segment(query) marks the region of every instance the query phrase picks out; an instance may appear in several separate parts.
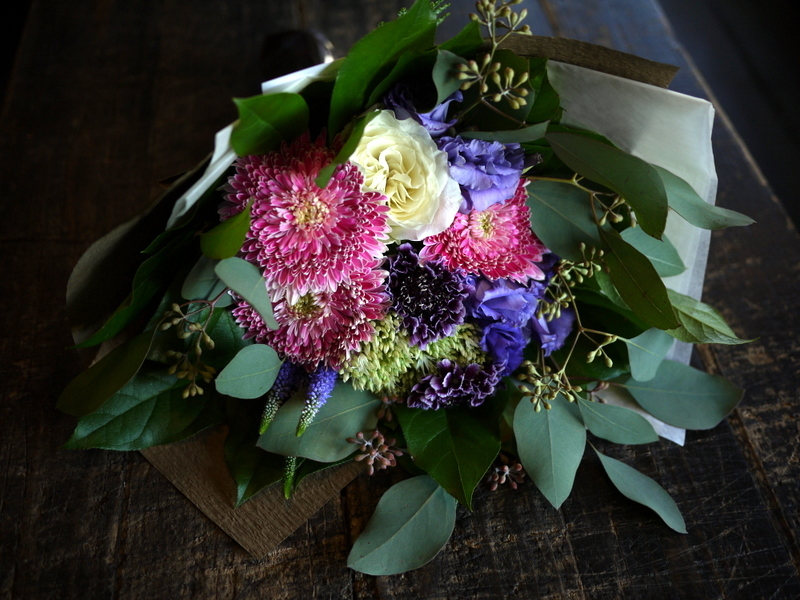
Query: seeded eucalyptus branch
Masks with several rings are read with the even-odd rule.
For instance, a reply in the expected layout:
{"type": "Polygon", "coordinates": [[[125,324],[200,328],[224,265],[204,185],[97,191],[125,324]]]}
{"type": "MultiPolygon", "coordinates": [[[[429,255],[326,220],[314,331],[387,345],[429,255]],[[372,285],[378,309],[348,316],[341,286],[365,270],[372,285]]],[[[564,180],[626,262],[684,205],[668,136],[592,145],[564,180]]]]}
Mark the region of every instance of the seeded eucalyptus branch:
{"type": "Polygon", "coordinates": [[[512,5],[518,4],[522,0],[511,0],[498,5],[497,0],[481,0],[476,3],[477,13],[470,14],[471,19],[486,27],[491,45],[490,51],[480,56],[477,61],[472,60],[458,66],[457,78],[462,82],[460,90],[466,91],[477,84],[480,94],[478,102],[492,108],[491,103],[497,104],[504,98],[511,108],[516,110],[528,103],[525,98],[530,91],[524,86],[530,77],[528,72],[518,74],[510,67],[504,67],[493,59],[500,44],[512,34],[532,35],[529,25],[519,26],[527,14],[527,9],[522,9],[518,14],[511,9],[512,5]],[[498,30],[508,30],[501,35],[498,30]]]}

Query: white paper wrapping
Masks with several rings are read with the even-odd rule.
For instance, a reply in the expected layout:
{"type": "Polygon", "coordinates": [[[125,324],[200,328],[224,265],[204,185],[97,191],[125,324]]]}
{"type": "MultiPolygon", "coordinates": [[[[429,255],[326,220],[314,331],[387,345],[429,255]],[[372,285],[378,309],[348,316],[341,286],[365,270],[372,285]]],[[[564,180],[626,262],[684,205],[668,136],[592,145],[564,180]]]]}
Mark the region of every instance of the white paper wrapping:
{"type": "MultiPolygon", "coordinates": [[[[699,195],[711,204],[715,203],[717,180],[711,143],[714,107],[707,101],[660,88],[564,63],[548,61],[548,74],[555,89],[559,92],[564,113],[561,123],[595,131],[605,136],[627,152],[670,171],[688,182],[699,195]]],[[[663,279],[666,285],[677,292],[700,299],[707,260],[710,232],[693,227],[671,210],[665,233],[678,251],[687,269],[680,275],[663,279]]],[[[659,435],[682,445],[686,431],[662,423],[626,399],[614,394],[610,390],[601,396],[607,402],[633,408],[650,420],[659,435]]],[[[667,358],[689,364],[692,345],[675,341],[667,358]]]]}

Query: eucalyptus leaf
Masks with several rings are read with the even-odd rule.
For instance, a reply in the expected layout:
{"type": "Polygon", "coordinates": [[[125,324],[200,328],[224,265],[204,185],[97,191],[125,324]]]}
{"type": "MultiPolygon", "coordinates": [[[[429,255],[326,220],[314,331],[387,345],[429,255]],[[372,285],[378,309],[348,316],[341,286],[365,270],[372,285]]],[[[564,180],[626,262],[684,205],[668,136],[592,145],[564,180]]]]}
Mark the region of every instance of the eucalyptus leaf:
{"type": "Polygon", "coordinates": [[[634,411],[624,407],[578,399],[578,406],[584,423],[591,433],[599,437],[618,444],[641,444],[654,442],[658,440],[658,436],[650,423],[643,417],[634,411]]]}
{"type": "Polygon", "coordinates": [[[614,286],[608,273],[602,270],[596,270],[593,279],[597,282],[598,286],[606,298],[618,307],[628,311],[630,311],[630,309],[619,294],[617,290],[614,286]]]}
{"type": "Polygon", "coordinates": [[[354,545],[348,557],[348,566],[357,571],[371,575],[394,575],[421,567],[435,557],[448,541],[455,526],[456,501],[429,476],[424,475],[405,480],[392,486],[381,498],[372,517],[354,545]]]}
{"type": "Polygon", "coordinates": [[[144,369],[133,379],[96,410],[80,419],[72,436],[65,444],[66,448],[74,449],[99,448],[113,450],[136,450],[181,440],[221,421],[221,414],[214,410],[213,401],[205,395],[183,398],[183,392],[188,382],[167,374],[163,366],[159,365],[158,369],[144,369]]]}
{"type": "Polygon", "coordinates": [[[560,105],[560,98],[558,93],[549,81],[547,70],[547,58],[531,57],[529,61],[530,84],[534,93],[532,102],[530,96],[528,100],[532,105],[526,120],[531,123],[538,123],[546,121],[557,122],[561,117],[563,111],[560,105]]]}
{"type": "Polygon", "coordinates": [[[742,398],[743,390],[721,377],[703,372],[681,363],[665,360],[661,364],[654,378],[646,382],[640,382],[631,378],[623,384],[642,407],[655,417],[671,425],[687,429],[705,430],[715,427],[733,410],[742,398]]]}
{"type": "Polygon", "coordinates": [[[219,296],[228,288],[215,273],[216,261],[202,255],[196,264],[187,276],[181,289],[181,296],[187,300],[211,300],[218,297],[215,307],[222,308],[229,306],[232,302],[232,297],[228,294],[219,296]]]}
{"type": "Polygon", "coordinates": [[[656,328],[652,328],[629,340],[624,340],[628,347],[629,363],[632,377],[638,381],[647,381],[653,378],[674,342],[673,338],[668,333],[656,328]]]}
{"type": "Polygon", "coordinates": [[[661,239],[665,228],[668,209],[668,200],[661,178],[653,166],[639,158],[587,136],[575,133],[553,132],[547,134],[546,138],[557,155],[563,162],[577,173],[612,190],[625,199],[635,212],[637,220],[644,231],[654,238],[661,239]]]}
{"type": "Polygon", "coordinates": [[[445,50],[439,49],[432,73],[433,81],[437,91],[437,105],[442,103],[451,95],[459,89],[462,83],[456,76],[457,72],[457,65],[466,64],[466,60],[455,54],[445,50]]]}
{"type": "Polygon", "coordinates": [[[258,440],[258,446],[268,451],[287,456],[295,456],[307,458],[321,462],[335,462],[346,457],[356,448],[345,440],[349,437],[353,437],[360,431],[367,432],[374,429],[377,422],[377,411],[381,404],[379,400],[366,391],[353,389],[351,385],[342,382],[338,382],[326,404],[322,406],[304,434],[300,437],[296,436],[297,427],[304,404],[305,396],[303,391],[297,394],[279,409],[268,429],[258,440]]]}
{"type": "Polygon", "coordinates": [[[656,170],[664,183],[670,207],[688,222],[700,228],[714,230],[725,228],[731,226],[745,226],[756,222],[746,215],[705,202],[687,182],[665,169],[655,166],[656,170]]]}
{"type": "Polygon", "coordinates": [[[277,353],[273,348],[264,344],[254,344],[241,349],[226,367],[219,374],[215,380],[217,392],[236,398],[247,399],[254,399],[263,396],[272,386],[277,376],[282,362],[277,353]]]}
{"type": "Polygon", "coordinates": [[[605,471],[617,489],[626,497],[655,511],[670,528],[680,533],[687,533],[685,522],[675,502],[663,488],[652,479],[620,461],[607,456],[595,450],[605,471]]]}
{"type": "Polygon", "coordinates": [[[666,288],[649,260],[642,254],[613,231],[600,230],[604,252],[603,259],[608,267],[611,279],[623,300],[636,315],[652,326],[662,329],[671,329],[677,327],[679,323],[670,303],[666,288]]]}
{"type": "Polygon", "coordinates": [[[205,256],[212,259],[221,260],[235,256],[241,249],[250,228],[250,224],[252,200],[247,203],[243,211],[225,220],[206,233],[200,235],[201,250],[205,256]]]}
{"type": "Polygon", "coordinates": [[[649,259],[660,277],[666,277],[678,275],[683,272],[686,268],[680,256],[672,243],[664,235],[660,241],[650,236],[639,227],[631,227],[621,232],[621,237],[649,259]]]}
{"type": "Polygon", "coordinates": [[[362,38],[353,45],[339,70],[331,99],[328,128],[329,136],[335,136],[351,118],[364,109],[368,94],[374,84],[374,80],[382,73],[388,72],[392,66],[402,55],[416,50],[423,51],[433,48],[437,17],[427,0],[418,0],[407,12],[394,21],[385,23],[362,38]]]}
{"type": "Polygon", "coordinates": [[[469,139],[477,139],[487,141],[495,141],[504,144],[531,142],[543,138],[547,131],[549,121],[544,122],[513,130],[497,131],[493,132],[477,131],[468,131],[462,132],[461,137],[469,139]]]}
{"type": "Polygon", "coordinates": [[[278,325],[273,316],[272,305],[267,290],[265,280],[256,266],[238,257],[232,257],[219,262],[215,268],[215,273],[225,284],[242,297],[255,309],[270,328],[277,329],[278,325]]]}
{"type": "Polygon", "coordinates": [[[691,343],[704,343],[737,344],[746,343],[753,340],[740,339],[727,324],[722,316],[712,307],[700,301],[672,290],[667,291],[681,325],[678,329],[669,329],[668,333],[679,340],[691,343]]]}
{"type": "Polygon", "coordinates": [[[584,261],[579,244],[584,243],[588,247],[599,247],[601,242],[589,198],[587,193],[568,183],[534,180],[527,186],[528,198],[526,203],[531,212],[531,226],[536,235],[551,251],[564,258],[576,262],[584,261]]]}
{"type": "Polygon", "coordinates": [[[584,425],[567,406],[568,401],[560,394],[551,404],[551,410],[543,409],[536,413],[533,403],[524,400],[518,404],[514,419],[514,430],[520,459],[526,471],[541,492],[555,508],[559,508],[569,495],[573,485],[576,472],[583,454],[586,440],[586,431],[584,425]]]}
{"type": "Polygon", "coordinates": [[[261,155],[277,149],[282,141],[293,139],[307,130],[309,118],[309,109],[302,95],[291,93],[276,93],[234,100],[238,110],[239,118],[230,136],[230,144],[238,156],[261,155]]]}
{"type": "Polygon", "coordinates": [[[472,494],[477,485],[483,478],[500,451],[499,416],[494,418],[479,409],[472,407],[458,407],[439,410],[415,409],[399,406],[396,412],[406,439],[406,443],[416,465],[424,470],[432,477],[450,494],[470,510],[472,494]]]}
{"type": "Polygon", "coordinates": [[[244,330],[236,322],[231,312],[220,308],[216,308],[208,327],[207,332],[214,342],[214,348],[203,352],[203,362],[220,371],[244,348],[253,344],[252,339],[243,339],[244,330]]]}
{"type": "Polygon", "coordinates": [[[56,406],[60,410],[71,415],[81,417],[89,414],[100,408],[103,404],[131,380],[139,370],[148,354],[157,331],[154,329],[140,334],[116,348],[76,377],[69,383],[59,397],[56,406]]]}

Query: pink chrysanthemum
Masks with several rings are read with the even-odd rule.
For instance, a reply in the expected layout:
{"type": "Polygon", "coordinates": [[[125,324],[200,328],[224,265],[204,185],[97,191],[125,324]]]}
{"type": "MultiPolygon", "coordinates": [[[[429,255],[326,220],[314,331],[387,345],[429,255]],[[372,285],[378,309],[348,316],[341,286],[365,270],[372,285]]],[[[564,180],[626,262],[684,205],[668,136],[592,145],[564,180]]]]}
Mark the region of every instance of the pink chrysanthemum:
{"type": "Polygon", "coordinates": [[[355,165],[348,163],[337,167],[327,187],[321,190],[314,182],[320,170],[334,158],[334,151],[325,147],[323,135],[312,144],[307,133],[290,144],[284,144],[279,152],[239,158],[236,163],[236,173],[228,180],[226,202],[219,210],[223,220],[242,211],[252,198],[251,227],[241,251],[245,259],[260,266],[271,289],[288,288],[301,295],[313,290],[332,291],[354,271],[369,267],[386,249],[384,241],[390,228],[387,224],[388,207],[385,196],[375,191],[362,191],[363,176],[355,165]]]}
{"type": "Polygon", "coordinates": [[[537,264],[548,250],[531,231],[529,210],[525,204],[526,197],[525,180],[520,180],[514,196],[505,202],[493,205],[482,211],[473,210],[466,214],[457,214],[453,224],[443,233],[423,239],[424,246],[419,256],[424,259],[441,258],[450,270],[461,269],[474,274],[481,274],[490,279],[509,278],[524,284],[528,278],[542,280],[545,276],[537,264]]]}
{"type": "Polygon", "coordinates": [[[374,333],[373,321],[383,319],[389,306],[389,300],[385,290],[384,282],[387,272],[375,269],[365,269],[352,273],[332,291],[314,291],[293,297],[282,290],[277,290],[273,295],[273,311],[280,328],[273,330],[269,329],[255,310],[244,300],[232,312],[238,324],[248,330],[244,338],[255,338],[256,343],[265,343],[271,346],[280,354],[293,362],[305,365],[309,369],[316,368],[321,363],[336,369],[355,352],[359,350],[362,343],[371,339],[374,333]]]}

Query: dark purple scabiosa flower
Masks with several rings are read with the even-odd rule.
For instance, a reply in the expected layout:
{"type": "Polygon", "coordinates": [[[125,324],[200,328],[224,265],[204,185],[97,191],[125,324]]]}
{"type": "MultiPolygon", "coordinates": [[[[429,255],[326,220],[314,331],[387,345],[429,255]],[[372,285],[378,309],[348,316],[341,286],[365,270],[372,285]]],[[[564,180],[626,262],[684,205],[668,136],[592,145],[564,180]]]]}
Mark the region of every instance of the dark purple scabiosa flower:
{"type": "Polygon", "coordinates": [[[543,282],[531,280],[525,285],[506,278],[497,279],[493,281],[483,277],[469,275],[466,279],[469,296],[466,304],[467,314],[482,323],[488,320],[506,323],[516,327],[523,327],[535,314],[538,304],[544,293],[546,286],[543,282]]]}
{"type": "Polygon", "coordinates": [[[463,323],[466,313],[464,302],[468,293],[461,274],[447,270],[439,260],[433,260],[422,263],[410,244],[406,243],[399,246],[397,254],[389,259],[388,291],[395,311],[402,319],[402,326],[409,334],[411,343],[425,350],[429,343],[452,334],[457,326],[463,323]]]}
{"type": "Polygon", "coordinates": [[[549,356],[553,351],[560,349],[571,332],[575,319],[575,312],[571,309],[563,309],[559,317],[555,318],[548,322],[544,317],[538,318],[534,317],[529,322],[528,327],[531,331],[532,339],[538,339],[545,356],[549,356]]]}
{"type": "Polygon", "coordinates": [[[519,144],[502,144],[496,141],[488,141],[445,136],[440,138],[437,143],[440,149],[447,153],[451,177],[460,184],[464,200],[460,208],[460,213],[467,214],[472,210],[483,211],[492,205],[504,202],[513,197],[517,189],[524,165],[524,151],[519,144]]]}
{"type": "Polygon", "coordinates": [[[495,364],[484,366],[473,363],[464,368],[446,358],[437,364],[437,372],[425,377],[413,387],[407,399],[408,407],[436,410],[461,405],[480,406],[486,398],[493,394],[499,383],[504,366],[495,364]]]}
{"type": "Polygon", "coordinates": [[[491,356],[495,364],[504,366],[501,376],[509,375],[523,362],[523,352],[530,339],[524,330],[506,323],[494,322],[484,327],[481,342],[481,348],[491,356]]]}
{"type": "Polygon", "coordinates": [[[383,99],[384,105],[395,113],[395,117],[399,120],[411,118],[422,124],[432,137],[437,137],[445,133],[451,127],[457,123],[456,119],[447,120],[449,110],[451,102],[461,102],[464,96],[459,89],[431,111],[426,113],[418,113],[416,109],[408,86],[400,84],[394,87],[383,99]]]}
{"type": "Polygon", "coordinates": [[[324,365],[320,365],[317,369],[308,375],[308,386],[305,403],[301,412],[296,434],[298,436],[302,435],[311,423],[319,410],[326,403],[332,392],[337,380],[338,373],[333,369],[324,365]]]}

